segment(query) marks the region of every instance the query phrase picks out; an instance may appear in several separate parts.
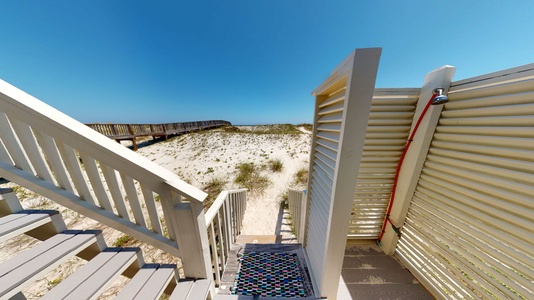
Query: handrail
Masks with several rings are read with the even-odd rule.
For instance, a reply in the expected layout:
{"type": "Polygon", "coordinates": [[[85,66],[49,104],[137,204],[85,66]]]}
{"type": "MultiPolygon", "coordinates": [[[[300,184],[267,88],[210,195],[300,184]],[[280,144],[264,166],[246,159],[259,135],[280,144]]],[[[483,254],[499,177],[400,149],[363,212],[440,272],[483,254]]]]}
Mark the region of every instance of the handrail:
{"type": "Polygon", "coordinates": [[[157,136],[163,136],[166,140],[168,136],[190,132],[215,128],[232,124],[230,122],[222,120],[210,120],[206,121],[200,121],[173,123],[151,124],[114,124],[110,123],[104,124],[98,123],[84,124],[97,132],[117,141],[126,140],[131,140],[136,151],[137,149],[137,144],[135,138],[139,137],[148,136],[156,137],[157,136]]]}
{"type": "Polygon", "coordinates": [[[206,226],[209,226],[213,219],[217,214],[222,205],[226,204],[225,203],[228,199],[228,194],[230,193],[234,194],[235,193],[247,192],[249,190],[245,188],[240,189],[227,191],[222,191],[206,212],[205,215],[206,222],[206,226]]]}
{"type": "Polygon", "coordinates": [[[215,282],[218,287],[221,283],[221,277],[224,271],[231,245],[236,242],[236,238],[240,233],[247,200],[247,189],[234,190],[221,192],[215,201],[205,214],[206,226],[208,233],[211,252],[212,264],[215,275],[215,282]]]}
{"type": "Polygon", "coordinates": [[[198,203],[203,202],[207,194],[183,181],[175,174],[122,146],[66,115],[0,79],[0,163],[0,176],[17,183],[22,181],[28,189],[40,190],[42,194],[63,205],[90,215],[94,219],[179,257],[177,241],[177,220],[173,210],[174,206],[182,202],[182,197],[198,203]]]}

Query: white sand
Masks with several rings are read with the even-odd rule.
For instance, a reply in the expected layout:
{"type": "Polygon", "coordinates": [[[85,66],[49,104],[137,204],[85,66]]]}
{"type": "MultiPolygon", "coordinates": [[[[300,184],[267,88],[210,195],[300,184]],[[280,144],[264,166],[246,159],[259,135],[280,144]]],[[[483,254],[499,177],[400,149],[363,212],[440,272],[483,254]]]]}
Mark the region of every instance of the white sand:
{"type": "MultiPolygon", "coordinates": [[[[302,168],[308,168],[310,141],[311,137],[309,132],[298,135],[278,134],[231,133],[220,130],[214,130],[184,135],[167,141],[140,148],[137,152],[158,164],[178,174],[182,179],[202,190],[211,179],[216,178],[222,179],[227,182],[226,189],[236,189],[241,187],[234,182],[237,175],[236,166],[242,163],[253,163],[260,168],[264,166],[265,170],[261,170],[261,175],[267,177],[273,183],[261,194],[249,194],[242,234],[251,235],[274,235],[278,218],[281,199],[282,194],[294,183],[294,177],[297,171],[302,168]],[[269,170],[268,165],[271,159],[280,159],[283,164],[283,170],[279,172],[273,172],[269,170]]],[[[240,126],[244,130],[250,130],[255,127],[240,126]]]]}

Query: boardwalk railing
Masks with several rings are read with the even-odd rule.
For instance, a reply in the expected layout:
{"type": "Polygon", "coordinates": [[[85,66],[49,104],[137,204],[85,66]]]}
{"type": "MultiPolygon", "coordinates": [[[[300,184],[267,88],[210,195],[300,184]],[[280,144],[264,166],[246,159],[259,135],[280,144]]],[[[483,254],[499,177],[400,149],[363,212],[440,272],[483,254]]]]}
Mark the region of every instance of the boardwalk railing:
{"type": "Polygon", "coordinates": [[[184,182],[173,173],[105,137],[86,126],[0,79],[0,176],[31,190],[54,201],[133,237],[181,258],[186,277],[201,278],[211,278],[207,238],[202,203],[207,195],[200,190],[184,182]]]}
{"type": "Polygon", "coordinates": [[[232,244],[236,242],[236,238],[240,233],[244,214],[246,207],[247,193],[247,189],[238,189],[240,190],[223,191],[218,197],[206,213],[205,217],[209,238],[209,243],[211,250],[212,264],[214,269],[216,285],[220,285],[222,273],[223,274],[230,250],[232,244]]]}
{"type": "Polygon", "coordinates": [[[290,188],[288,191],[288,200],[289,212],[291,216],[295,234],[299,243],[303,242],[304,223],[305,224],[304,220],[306,213],[306,208],[305,201],[306,199],[305,194],[305,190],[299,190],[290,188]]]}
{"type": "Polygon", "coordinates": [[[208,121],[200,121],[176,123],[154,124],[86,124],[87,126],[100,133],[108,137],[117,141],[126,140],[132,141],[135,150],[137,150],[137,144],[135,138],[149,136],[154,137],[163,137],[167,138],[168,136],[190,132],[215,128],[230,125],[230,122],[222,120],[210,120],[208,121]]]}

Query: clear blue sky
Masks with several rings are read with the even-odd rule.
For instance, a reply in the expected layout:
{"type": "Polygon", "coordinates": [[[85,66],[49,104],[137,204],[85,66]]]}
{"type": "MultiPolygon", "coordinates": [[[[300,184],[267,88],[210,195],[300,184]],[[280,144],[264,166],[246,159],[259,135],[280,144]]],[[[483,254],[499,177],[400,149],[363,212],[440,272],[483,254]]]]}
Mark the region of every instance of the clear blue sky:
{"type": "Polygon", "coordinates": [[[266,0],[182,1],[16,1],[0,0],[0,78],[22,89],[82,122],[156,123],[193,120],[224,119],[237,124],[290,123],[312,122],[314,100],[310,93],[346,55],[356,48],[383,47],[376,87],[419,87],[426,73],[445,64],[457,66],[456,80],[534,62],[534,1],[397,1],[389,0],[367,1],[266,0]]]}

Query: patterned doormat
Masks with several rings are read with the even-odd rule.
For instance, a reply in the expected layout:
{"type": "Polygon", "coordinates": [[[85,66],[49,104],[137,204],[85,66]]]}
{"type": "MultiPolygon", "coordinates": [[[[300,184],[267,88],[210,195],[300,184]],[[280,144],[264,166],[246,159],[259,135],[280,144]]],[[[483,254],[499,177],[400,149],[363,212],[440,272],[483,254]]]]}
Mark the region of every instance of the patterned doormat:
{"type": "Polygon", "coordinates": [[[232,295],[259,295],[265,297],[292,297],[297,298],[311,296],[312,294],[311,285],[307,275],[306,271],[302,266],[296,253],[280,253],[258,252],[244,253],[238,260],[240,264],[236,277],[232,291],[232,295]]]}

